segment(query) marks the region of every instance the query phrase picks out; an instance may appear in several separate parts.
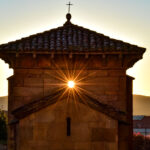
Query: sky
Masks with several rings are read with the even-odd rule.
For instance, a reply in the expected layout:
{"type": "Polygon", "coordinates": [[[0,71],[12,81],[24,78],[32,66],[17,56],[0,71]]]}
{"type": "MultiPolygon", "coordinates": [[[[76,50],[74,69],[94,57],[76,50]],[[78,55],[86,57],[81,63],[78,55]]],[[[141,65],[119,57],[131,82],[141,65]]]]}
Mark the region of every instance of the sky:
{"type": "MultiPolygon", "coordinates": [[[[150,0],[86,0],[72,0],[73,5],[71,8],[72,20],[71,18],[72,23],[77,24],[106,35],[116,39],[122,40],[129,43],[138,45],[147,49],[144,55],[142,60],[138,61],[132,68],[127,71],[127,74],[135,78],[133,86],[133,92],[134,94],[150,96],[150,31],[150,0]]],[[[63,25],[66,20],[65,16],[68,9],[66,5],[69,2],[66,0],[0,0],[0,44],[6,43],[24,37],[53,28],[63,25]]],[[[13,74],[13,70],[9,68],[8,64],[5,64],[4,61],[0,60],[0,96],[4,96],[8,95],[8,87],[7,78],[13,74]]]]}

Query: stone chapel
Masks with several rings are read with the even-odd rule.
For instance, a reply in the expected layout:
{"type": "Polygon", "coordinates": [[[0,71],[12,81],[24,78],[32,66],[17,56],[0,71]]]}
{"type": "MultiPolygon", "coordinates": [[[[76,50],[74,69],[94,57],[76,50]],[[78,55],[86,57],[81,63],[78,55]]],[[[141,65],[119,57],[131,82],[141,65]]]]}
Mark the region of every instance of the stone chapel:
{"type": "Polygon", "coordinates": [[[71,21],[71,13],[66,14],[66,21],[63,26],[40,33],[15,41],[0,45],[0,58],[9,64],[10,68],[14,68],[14,75],[8,78],[9,86],[8,105],[9,123],[8,131],[9,135],[8,140],[8,150],[95,150],[132,150],[132,84],[133,78],[125,74],[126,70],[134,65],[137,61],[141,59],[145,49],[119,40],[113,39],[107,36],[74,24],[71,21]],[[74,87],[68,87],[69,80],[73,83],[74,87]]]}

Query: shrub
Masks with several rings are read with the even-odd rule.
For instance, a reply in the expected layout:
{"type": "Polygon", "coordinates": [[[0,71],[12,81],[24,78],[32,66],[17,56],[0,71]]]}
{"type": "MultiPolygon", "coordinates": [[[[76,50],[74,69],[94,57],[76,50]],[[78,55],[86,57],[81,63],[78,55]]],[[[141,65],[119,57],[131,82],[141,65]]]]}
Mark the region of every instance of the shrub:
{"type": "Polygon", "coordinates": [[[135,134],[134,133],[133,140],[133,150],[150,150],[150,138],[142,135],[139,133],[135,134]]]}
{"type": "Polygon", "coordinates": [[[0,143],[2,144],[6,144],[7,142],[7,118],[4,112],[5,111],[0,110],[0,143]]]}

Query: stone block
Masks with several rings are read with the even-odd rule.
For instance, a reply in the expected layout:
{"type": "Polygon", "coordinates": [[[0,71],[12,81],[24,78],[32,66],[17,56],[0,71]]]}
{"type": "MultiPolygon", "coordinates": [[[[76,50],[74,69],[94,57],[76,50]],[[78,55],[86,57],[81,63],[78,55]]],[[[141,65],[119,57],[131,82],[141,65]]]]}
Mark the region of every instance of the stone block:
{"type": "Polygon", "coordinates": [[[24,76],[26,79],[26,77],[29,78],[43,78],[43,74],[39,74],[29,73],[24,76]]]}
{"type": "Polygon", "coordinates": [[[13,110],[23,105],[24,103],[24,97],[22,96],[15,96],[13,100],[12,107],[11,105],[12,110],[13,110]]]}
{"type": "Polygon", "coordinates": [[[44,79],[44,86],[53,86],[60,85],[60,83],[63,83],[59,80],[54,78],[47,78],[49,79],[44,79]]]}
{"type": "Polygon", "coordinates": [[[34,139],[38,141],[42,141],[47,140],[47,135],[48,129],[49,129],[47,124],[43,123],[38,123],[38,124],[34,126],[34,139]]]}
{"type": "Polygon", "coordinates": [[[30,96],[24,96],[23,99],[24,97],[23,104],[26,104],[32,101],[37,100],[40,98],[37,96],[38,97],[34,96],[36,97],[30,96]]]}
{"type": "Polygon", "coordinates": [[[50,68],[52,64],[51,64],[50,60],[50,56],[47,55],[47,57],[42,56],[38,57],[37,61],[36,59],[36,64],[37,66],[35,67],[42,68],[50,68]]]}
{"type": "Polygon", "coordinates": [[[108,70],[97,70],[96,72],[96,76],[99,77],[104,77],[108,76],[108,70]]]}
{"type": "MultiPolygon", "coordinates": [[[[118,150],[118,144],[116,141],[116,143],[114,142],[106,142],[105,145],[105,149],[108,150],[118,150]]],[[[123,150],[121,149],[119,149],[119,150],[123,150]]]]}
{"type": "Polygon", "coordinates": [[[100,141],[103,142],[101,141],[106,142],[115,142],[117,139],[117,133],[115,129],[103,128],[92,128],[92,132],[91,139],[94,143],[94,141],[97,142],[95,141],[100,141]]]}
{"type": "Polygon", "coordinates": [[[14,80],[13,84],[14,82],[13,86],[18,87],[24,86],[24,81],[22,77],[23,76],[15,76],[14,80]]]}
{"type": "Polygon", "coordinates": [[[29,149],[28,148],[27,146],[27,148],[28,150],[35,150],[35,149],[38,150],[50,150],[50,149],[49,145],[41,144],[36,143],[38,142],[33,142],[35,143],[31,143],[29,146],[29,149]]]}
{"type": "Polygon", "coordinates": [[[29,140],[32,140],[33,138],[33,125],[32,127],[29,123],[29,125],[24,125],[19,127],[19,135],[21,138],[20,137],[20,142],[24,143],[25,142],[29,140]]]}
{"type": "Polygon", "coordinates": [[[47,96],[51,94],[51,92],[58,86],[44,86],[44,90],[43,88],[44,92],[44,94],[42,95],[47,96]]]}
{"type": "MultiPolygon", "coordinates": [[[[98,112],[92,109],[88,106],[87,105],[85,101],[85,104],[83,104],[77,101],[75,104],[74,101],[72,105],[74,106],[72,106],[67,104],[68,106],[66,107],[69,107],[65,109],[69,110],[67,109],[70,109],[70,112],[68,113],[68,110],[67,113],[68,115],[69,113],[73,118],[73,121],[76,123],[80,122],[81,123],[85,123],[89,124],[87,123],[99,122],[100,118],[102,123],[103,120],[105,123],[105,115],[101,113],[96,113],[98,112]],[[74,107],[75,106],[77,107],[74,107]]],[[[86,99],[85,100],[86,102],[86,99]]]]}
{"type": "Polygon", "coordinates": [[[43,95],[43,88],[35,87],[14,87],[13,90],[14,96],[30,96],[34,97],[39,96],[39,97],[43,95]]]}
{"type": "Polygon", "coordinates": [[[105,137],[105,132],[103,128],[92,128],[92,129],[91,133],[92,131],[91,136],[91,141],[94,142],[99,142],[97,141],[105,142],[105,138],[104,135],[105,137]]]}
{"type": "Polygon", "coordinates": [[[29,68],[34,68],[36,65],[37,61],[34,60],[36,59],[32,59],[34,58],[30,55],[26,56],[21,55],[23,56],[21,56],[17,59],[16,60],[15,64],[16,62],[15,66],[16,64],[16,68],[26,68],[24,69],[29,68]]]}
{"type": "Polygon", "coordinates": [[[101,102],[105,102],[103,103],[111,102],[109,101],[115,102],[119,100],[118,95],[111,95],[107,94],[109,95],[101,95],[97,97],[100,99],[97,99],[101,102]]]}
{"type": "Polygon", "coordinates": [[[19,74],[27,74],[29,71],[29,69],[15,69],[14,72],[14,74],[18,75],[19,74]]]}
{"type": "Polygon", "coordinates": [[[107,124],[106,121],[102,121],[98,122],[88,122],[89,129],[90,128],[101,128],[106,127],[107,124]]]}
{"type": "Polygon", "coordinates": [[[124,124],[120,125],[119,126],[119,140],[122,141],[127,141],[129,137],[129,131],[130,129],[128,125],[122,125],[124,124]]]}
{"type": "Polygon", "coordinates": [[[53,121],[57,122],[57,119],[54,112],[55,110],[53,109],[56,109],[52,107],[54,106],[50,106],[48,107],[44,108],[46,109],[41,109],[41,110],[35,113],[35,119],[36,117],[35,122],[37,124],[42,124],[40,123],[44,124],[49,123],[49,124],[55,122],[53,121]]]}
{"type": "Polygon", "coordinates": [[[126,91],[126,77],[120,77],[119,80],[119,84],[120,92],[121,90],[124,94],[126,91]]]}
{"type": "Polygon", "coordinates": [[[105,142],[91,142],[91,150],[106,150],[105,147],[106,143],[105,145],[105,142]]]}
{"type": "Polygon", "coordinates": [[[74,146],[75,147],[74,145],[76,144],[74,142],[70,142],[66,141],[66,142],[62,144],[62,148],[60,149],[69,150],[75,150],[74,146]]]}
{"type": "MultiPolygon", "coordinates": [[[[52,141],[54,142],[48,142],[48,150],[59,150],[63,149],[64,142],[59,141],[59,145],[58,142],[52,141]]],[[[45,150],[44,148],[43,150],[45,150]]]]}
{"type": "MultiPolygon", "coordinates": [[[[113,128],[111,129],[115,128],[113,129],[118,129],[118,122],[115,120],[111,119],[107,119],[107,121],[105,122],[107,122],[105,127],[108,128],[113,128]]],[[[116,132],[117,132],[117,131],[116,130],[116,132]]]]}
{"type": "Polygon", "coordinates": [[[44,72],[44,70],[42,69],[28,69],[28,73],[35,74],[43,74],[44,72]]]}
{"type": "Polygon", "coordinates": [[[99,96],[100,95],[105,95],[105,89],[101,86],[94,85],[96,86],[92,85],[88,84],[90,85],[83,85],[79,88],[84,89],[80,91],[84,91],[84,90],[88,92],[92,93],[99,96]]]}
{"type": "Polygon", "coordinates": [[[104,77],[108,76],[108,71],[106,70],[87,70],[85,76],[84,74],[85,79],[88,78],[100,77],[104,77]]]}
{"type": "Polygon", "coordinates": [[[27,78],[25,77],[30,78],[43,78],[43,69],[16,69],[15,71],[15,75],[18,76],[22,77],[23,78],[27,78]]]}
{"type": "Polygon", "coordinates": [[[119,88],[114,88],[116,87],[112,88],[114,87],[111,88],[110,86],[109,88],[105,89],[105,95],[111,96],[114,95],[115,96],[119,94],[119,88]]]}
{"type": "Polygon", "coordinates": [[[86,83],[88,83],[92,85],[92,84],[95,85],[95,84],[98,85],[108,85],[106,86],[111,85],[117,86],[118,84],[119,86],[119,78],[117,77],[93,77],[95,78],[92,77],[88,77],[86,83]]]}
{"type": "Polygon", "coordinates": [[[24,86],[27,87],[43,87],[43,86],[44,82],[43,84],[43,79],[39,78],[24,78],[24,86]]]}
{"type": "Polygon", "coordinates": [[[44,78],[55,78],[58,73],[59,75],[59,71],[55,70],[52,70],[48,69],[50,70],[44,69],[43,72],[44,78]]]}
{"type": "Polygon", "coordinates": [[[91,150],[91,143],[89,142],[76,142],[74,145],[74,149],[77,150],[91,150]]]}
{"type": "MultiPolygon", "coordinates": [[[[105,92],[109,91],[112,92],[118,92],[120,90],[118,86],[117,85],[113,85],[113,83],[111,86],[111,84],[107,86],[106,85],[102,87],[105,89],[105,92]]],[[[111,95],[110,93],[109,95],[111,95]]],[[[113,93],[112,95],[114,95],[113,93]]]]}
{"type": "Polygon", "coordinates": [[[118,134],[117,129],[110,128],[106,128],[105,131],[105,140],[108,142],[117,142],[118,141],[118,137],[117,134],[117,132],[118,134]]]}
{"type": "Polygon", "coordinates": [[[83,142],[90,141],[90,131],[87,124],[86,123],[82,123],[78,122],[80,123],[75,123],[72,125],[71,132],[72,140],[76,142],[83,142]],[[80,137],[79,135],[80,132],[80,137]]]}
{"type": "Polygon", "coordinates": [[[65,141],[66,137],[67,139],[66,130],[66,124],[65,123],[61,123],[57,122],[58,123],[53,122],[55,123],[49,124],[49,126],[47,126],[47,132],[46,139],[50,141],[48,142],[57,141],[65,141]]]}
{"type": "Polygon", "coordinates": [[[127,141],[120,141],[118,145],[118,150],[130,150],[131,148],[130,146],[130,149],[127,141]]]}
{"type": "Polygon", "coordinates": [[[119,77],[124,76],[125,78],[126,74],[126,71],[124,70],[108,70],[108,75],[110,76],[114,76],[119,77]]]}

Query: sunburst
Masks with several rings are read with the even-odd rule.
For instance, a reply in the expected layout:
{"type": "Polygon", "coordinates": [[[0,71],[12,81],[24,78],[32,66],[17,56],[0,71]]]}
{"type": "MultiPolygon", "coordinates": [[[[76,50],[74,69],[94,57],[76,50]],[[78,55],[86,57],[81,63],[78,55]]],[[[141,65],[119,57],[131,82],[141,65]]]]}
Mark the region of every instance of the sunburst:
{"type": "Polygon", "coordinates": [[[93,85],[92,81],[89,77],[93,75],[95,73],[94,71],[91,73],[87,73],[87,69],[86,69],[88,65],[90,60],[80,63],[76,61],[73,62],[73,67],[68,66],[70,65],[70,64],[68,60],[65,56],[63,59],[63,68],[62,65],[58,60],[58,64],[57,61],[53,60],[52,63],[55,69],[55,74],[48,74],[52,77],[55,78],[57,83],[48,84],[50,85],[58,87],[58,90],[62,90],[64,91],[58,99],[57,101],[60,101],[65,95],[66,100],[66,104],[67,103],[72,100],[74,103],[77,109],[79,108],[78,105],[77,100],[78,102],[78,98],[82,99],[82,102],[87,105],[86,98],[87,97],[83,94],[85,93],[87,94],[90,92],[84,88],[83,89],[84,85],[87,86],[93,85]]]}

